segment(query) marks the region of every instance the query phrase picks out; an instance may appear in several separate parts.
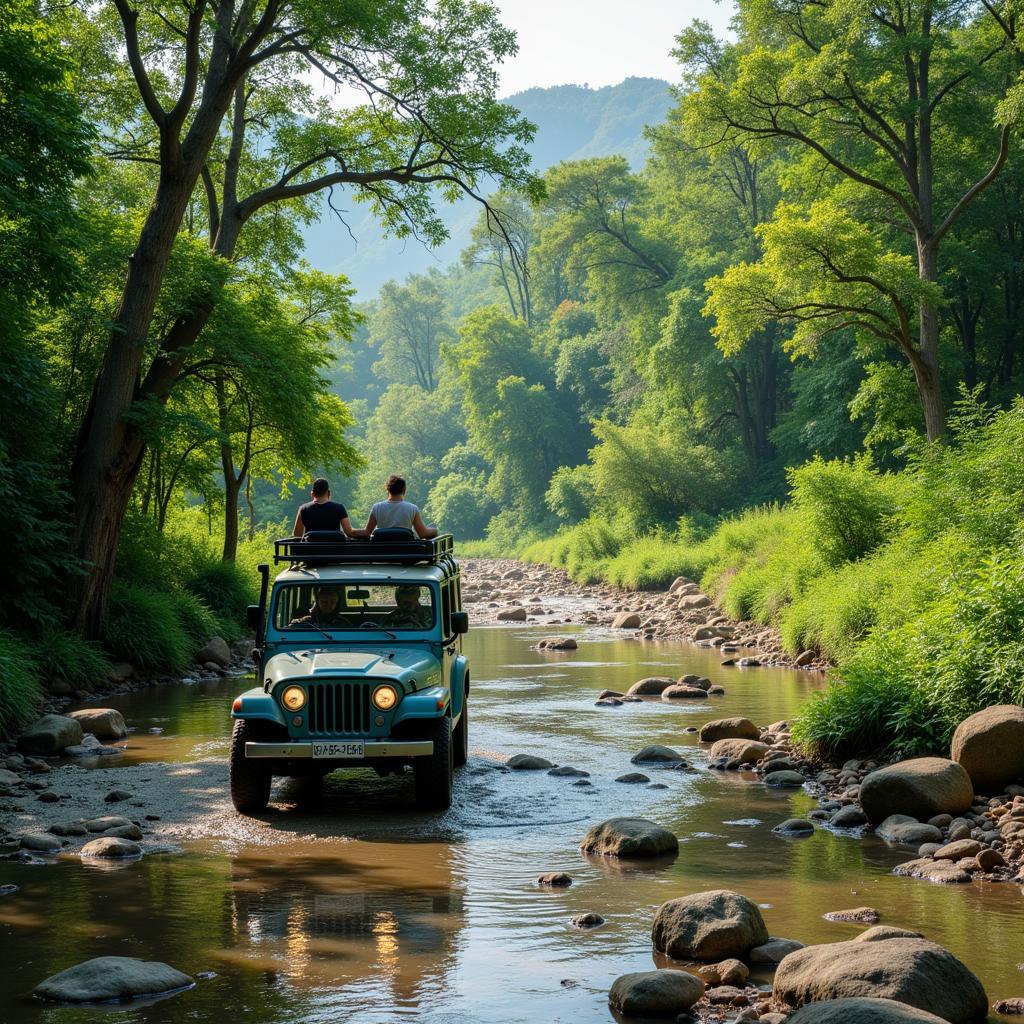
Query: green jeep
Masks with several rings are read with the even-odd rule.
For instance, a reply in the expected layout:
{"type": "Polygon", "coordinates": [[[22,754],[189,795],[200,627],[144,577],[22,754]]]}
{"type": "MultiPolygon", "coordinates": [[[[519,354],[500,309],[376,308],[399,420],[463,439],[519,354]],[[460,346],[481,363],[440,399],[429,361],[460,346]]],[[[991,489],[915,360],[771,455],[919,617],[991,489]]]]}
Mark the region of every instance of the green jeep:
{"type": "Polygon", "coordinates": [[[412,765],[417,805],[442,810],[451,804],[453,769],[467,760],[469,673],[460,638],[468,630],[468,616],[461,608],[460,577],[450,534],[425,541],[399,535],[397,539],[347,540],[341,534],[319,532],[275,542],[274,562],[288,564],[270,586],[269,566],[261,565],[261,603],[250,608],[250,624],[256,631],[257,686],[235,698],[232,708],[234,723],[230,756],[230,791],[237,811],[257,814],[267,808],[273,776],[309,777],[317,781],[341,767],[369,767],[383,777],[412,765]]]}

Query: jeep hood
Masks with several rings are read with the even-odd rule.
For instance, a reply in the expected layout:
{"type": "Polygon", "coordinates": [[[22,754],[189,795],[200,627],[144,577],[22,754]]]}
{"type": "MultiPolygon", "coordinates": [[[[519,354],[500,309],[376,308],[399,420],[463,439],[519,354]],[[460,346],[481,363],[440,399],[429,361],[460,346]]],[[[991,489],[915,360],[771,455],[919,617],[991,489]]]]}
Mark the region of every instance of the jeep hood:
{"type": "Polygon", "coordinates": [[[265,666],[264,679],[273,686],[284,680],[314,682],[318,679],[339,678],[364,678],[371,681],[415,682],[417,690],[440,683],[440,666],[438,661],[428,650],[412,649],[379,651],[360,649],[347,651],[343,650],[306,649],[281,653],[272,657],[265,666]]]}

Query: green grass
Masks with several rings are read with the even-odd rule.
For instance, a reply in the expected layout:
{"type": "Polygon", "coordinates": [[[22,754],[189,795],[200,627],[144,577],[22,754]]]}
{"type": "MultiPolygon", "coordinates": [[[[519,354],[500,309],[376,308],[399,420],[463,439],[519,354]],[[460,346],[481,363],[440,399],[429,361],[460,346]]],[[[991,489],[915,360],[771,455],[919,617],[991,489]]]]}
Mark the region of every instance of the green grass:
{"type": "Polygon", "coordinates": [[[83,640],[78,634],[62,630],[51,629],[45,631],[37,646],[40,676],[46,681],[57,680],[67,683],[75,689],[89,690],[104,680],[110,669],[110,660],[100,645],[83,640]]]}
{"type": "Polygon", "coordinates": [[[103,638],[104,645],[115,659],[129,662],[141,669],[151,671],[181,672],[186,668],[195,647],[179,621],[174,599],[171,595],[116,581],[112,591],[103,638]]]}
{"type": "Polygon", "coordinates": [[[34,714],[41,696],[41,685],[34,649],[19,637],[8,631],[0,631],[0,736],[10,734],[34,714]]]}

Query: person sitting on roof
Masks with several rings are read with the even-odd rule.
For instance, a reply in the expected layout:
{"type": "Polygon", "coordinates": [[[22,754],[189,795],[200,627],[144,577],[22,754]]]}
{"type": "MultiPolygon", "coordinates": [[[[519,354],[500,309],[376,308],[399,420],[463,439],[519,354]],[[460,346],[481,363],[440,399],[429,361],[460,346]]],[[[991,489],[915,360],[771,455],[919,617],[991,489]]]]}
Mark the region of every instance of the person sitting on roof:
{"type": "Polygon", "coordinates": [[[294,619],[289,623],[289,628],[303,627],[318,628],[337,628],[345,625],[346,621],[340,612],[340,594],[338,588],[321,586],[315,590],[315,601],[308,614],[294,619]]]}
{"type": "Polygon", "coordinates": [[[405,629],[428,629],[433,623],[433,612],[430,606],[420,604],[421,587],[416,585],[399,585],[395,591],[396,609],[387,616],[387,622],[389,626],[405,629]]]}
{"type": "Polygon", "coordinates": [[[365,538],[368,534],[354,528],[350,521],[348,511],[342,503],[331,500],[331,490],[328,481],[323,478],[318,478],[313,482],[310,494],[312,500],[302,505],[298,510],[293,528],[293,537],[301,537],[309,531],[342,531],[350,538],[365,538]]]}
{"type": "Polygon", "coordinates": [[[365,529],[361,533],[370,538],[376,529],[406,529],[423,540],[438,537],[438,528],[424,524],[419,508],[414,504],[406,500],[406,481],[400,476],[391,474],[386,483],[387,500],[376,502],[372,507],[365,529]]]}

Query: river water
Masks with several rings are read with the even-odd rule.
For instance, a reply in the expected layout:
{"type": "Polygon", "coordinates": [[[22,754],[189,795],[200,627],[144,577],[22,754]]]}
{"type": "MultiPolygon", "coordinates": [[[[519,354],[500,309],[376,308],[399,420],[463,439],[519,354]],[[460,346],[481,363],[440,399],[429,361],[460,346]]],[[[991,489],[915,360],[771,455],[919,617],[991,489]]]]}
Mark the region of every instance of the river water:
{"type": "MultiPolygon", "coordinates": [[[[90,869],[71,859],[43,867],[0,862],[0,884],[14,882],[20,891],[0,901],[0,1023],[77,1024],[108,1015],[120,1022],[251,1022],[255,1024],[545,1022],[610,1021],[606,991],[617,975],[658,965],[648,938],[655,908],[670,897],[717,887],[738,890],[760,903],[770,933],[811,943],[852,938],[863,926],[825,922],[824,913],[868,904],[881,910],[883,923],[913,928],[953,950],[981,977],[991,1000],[1024,995],[1023,894],[1012,885],[940,886],[888,874],[910,851],[821,830],[804,839],[781,839],[771,827],[814,806],[806,792],[772,792],[742,774],[643,769],[662,789],[615,782],[646,743],[667,743],[702,763],[695,736],[683,730],[714,718],[743,714],[762,724],[791,717],[822,677],[777,669],[723,670],[715,653],[687,646],[650,644],[562,627],[579,638],[579,650],[559,655],[530,650],[548,629],[474,628],[465,641],[472,668],[470,764],[457,774],[455,806],[442,816],[420,813],[412,806],[411,781],[352,773],[331,778],[321,805],[311,805],[288,787],[259,834],[198,835],[179,853],[152,855],[119,870],[90,869]],[[163,960],[193,975],[211,972],[190,991],[148,1004],[92,1010],[39,1005],[28,994],[36,983],[59,970],[100,954],[163,960]],[[576,847],[590,824],[621,813],[649,817],[680,836],[680,856],[667,863],[629,866],[581,856],[576,847]],[[693,704],[652,701],[606,709],[593,706],[599,688],[624,689],[644,675],[707,674],[728,694],[693,704]],[[507,772],[500,762],[523,751],[590,772],[590,787],[541,773],[507,772]],[[535,877],[545,871],[567,871],[575,881],[569,889],[542,890],[535,877]],[[598,911],[608,923],[590,932],[572,929],[569,918],[583,911],[598,911]]],[[[168,688],[111,700],[134,726],[127,761],[219,761],[226,755],[230,701],[243,679],[168,688]]]]}

